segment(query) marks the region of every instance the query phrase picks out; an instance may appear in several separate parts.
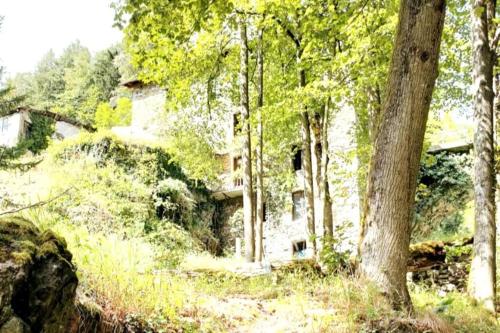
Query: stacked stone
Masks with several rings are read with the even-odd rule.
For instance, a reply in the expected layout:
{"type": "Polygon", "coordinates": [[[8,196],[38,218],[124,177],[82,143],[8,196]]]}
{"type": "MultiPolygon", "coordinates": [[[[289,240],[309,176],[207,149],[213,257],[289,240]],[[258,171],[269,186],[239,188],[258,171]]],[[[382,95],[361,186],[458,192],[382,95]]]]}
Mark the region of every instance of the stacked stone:
{"type": "Polygon", "coordinates": [[[467,285],[467,280],[470,266],[471,256],[470,257],[472,239],[468,238],[460,241],[450,242],[425,242],[412,245],[410,249],[410,257],[408,265],[408,280],[415,283],[438,289],[442,293],[457,291],[462,292],[466,291],[467,285]]]}

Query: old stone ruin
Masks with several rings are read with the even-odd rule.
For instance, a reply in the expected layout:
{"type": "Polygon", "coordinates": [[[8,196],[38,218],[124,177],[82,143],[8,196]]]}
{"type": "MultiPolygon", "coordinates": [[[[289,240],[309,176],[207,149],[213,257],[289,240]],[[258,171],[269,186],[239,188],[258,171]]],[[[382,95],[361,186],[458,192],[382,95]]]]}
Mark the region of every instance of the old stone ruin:
{"type": "Polygon", "coordinates": [[[408,280],[412,282],[436,288],[442,293],[454,291],[465,292],[467,287],[467,281],[470,267],[473,238],[464,238],[466,239],[445,242],[443,241],[431,241],[414,244],[410,246],[410,256],[408,264],[408,280]]]}

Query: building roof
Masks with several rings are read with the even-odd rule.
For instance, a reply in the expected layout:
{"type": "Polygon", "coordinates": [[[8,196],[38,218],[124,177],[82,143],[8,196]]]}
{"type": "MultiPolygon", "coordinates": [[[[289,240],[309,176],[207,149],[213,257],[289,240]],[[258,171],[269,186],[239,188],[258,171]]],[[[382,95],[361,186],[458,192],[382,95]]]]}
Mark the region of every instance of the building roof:
{"type": "Polygon", "coordinates": [[[470,151],[473,147],[473,143],[469,141],[463,140],[461,141],[455,141],[453,142],[436,145],[430,147],[427,152],[431,154],[436,154],[442,152],[466,152],[470,151]]]}
{"type": "Polygon", "coordinates": [[[46,110],[38,110],[28,107],[20,107],[9,112],[4,115],[5,116],[11,115],[20,112],[25,112],[39,114],[46,117],[59,121],[64,122],[77,127],[81,128],[94,133],[95,129],[92,125],[80,122],[80,121],[73,119],[63,115],[59,114],[46,110]]]}
{"type": "Polygon", "coordinates": [[[147,85],[142,81],[138,79],[132,79],[134,80],[127,81],[122,83],[122,86],[132,89],[141,88],[147,85]]]}

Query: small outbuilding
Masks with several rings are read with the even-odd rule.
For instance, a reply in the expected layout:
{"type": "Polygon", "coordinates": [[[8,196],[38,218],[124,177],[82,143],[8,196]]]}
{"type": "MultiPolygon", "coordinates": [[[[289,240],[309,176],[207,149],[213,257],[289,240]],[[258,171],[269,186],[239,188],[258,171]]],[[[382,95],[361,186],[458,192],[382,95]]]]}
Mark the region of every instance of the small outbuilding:
{"type": "Polygon", "coordinates": [[[29,137],[32,127],[31,114],[38,114],[54,120],[55,122],[53,138],[61,140],[79,134],[82,130],[93,131],[94,129],[89,125],[83,124],[73,119],[48,111],[37,110],[25,107],[21,107],[10,112],[0,118],[0,146],[7,147],[15,147],[23,139],[29,137]]]}

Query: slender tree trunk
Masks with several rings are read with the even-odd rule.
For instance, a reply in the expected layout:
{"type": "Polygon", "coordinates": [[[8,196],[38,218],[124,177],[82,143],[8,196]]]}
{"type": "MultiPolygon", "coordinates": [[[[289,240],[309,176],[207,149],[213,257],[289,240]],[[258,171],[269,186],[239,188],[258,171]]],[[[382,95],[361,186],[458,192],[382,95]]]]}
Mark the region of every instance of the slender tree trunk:
{"type": "Polygon", "coordinates": [[[264,70],[263,47],[263,30],[261,29],[258,34],[257,66],[257,82],[258,98],[257,102],[258,112],[258,118],[257,133],[258,141],[257,145],[256,178],[256,246],[255,253],[256,261],[261,262],[263,257],[263,234],[264,212],[264,204],[265,200],[264,195],[263,172],[264,174],[263,165],[263,121],[262,117],[263,97],[263,78],[264,70]]]}
{"type": "MultiPolygon", "coordinates": [[[[379,88],[378,84],[374,87],[368,87],[366,91],[367,99],[368,117],[368,121],[363,127],[358,134],[362,136],[366,133],[369,141],[367,142],[361,142],[361,144],[368,144],[373,146],[377,137],[380,120],[382,104],[380,86],[379,88]]],[[[358,190],[360,194],[359,198],[360,208],[360,226],[357,250],[360,256],[361,247],[366,231],[366,226],[365,219],[367,215],[366,213],[368,209],[368,203],[366,199],[367,187],[367,174],[363,173],[358,175],[358,190]]],[[[358,159],[365,167],[368,162],[365,156],[358,156],[358,159]]],[[[360,144],[360,140],[358,136],[358,145],[360,144]]],[[[359,118],[355,121],[359,122],[359,118]]]]}
{"type": "MultiPolygon", "coordinates": [[[[312,165],[311,132],[311,126],[309,116],[307,110],[303,110],[300,117],[303,143],[302,147],[303,151],[303,161],[304,183],[304,191],[306,206],[307,223],[309,235],[311,239],[313,254],[316,255],[317,246],[316,245],[315,220],[314,197],[314,185],[312,165]]],[[[306,87],[306,75],[304,69],[299,69],[299,87],[306,87]]],[[[301,58],[298,55],[298,60],[301,58]]]]}
{"type": "Polygon", "coordinates": [[[242,149],[243,187],[243,211],[244,229],[245,251],[245,260],[248,262],[253,262],[255,258],[254,225],[253,220],[253,195],[252,174],[251,151],[251,138],[249,117],[250,113],[249,104],[248,73],[248,52],[247,29],[245,18],[240,16],[239,20],[240,36],[240,95],[242,126],[242,134],[243,138],[242,149]]]}
{"type": "Polygon", "coordinates": [[[332,203],[329,189],[328,172],[329,154],[328,156],[329,147],[328,138],[329,116],[330,109],[329,111],[330,100],[329,99],[326,101],[325,108],[323,117],[322,132],[322,153],[320,169],[321,177],[321,195],[323,227],[325,237],[333,237],[333,222],[332,203]]]}
{"type": "Polygon", "coordinates": [[[474,0],[472,11],[473,76],[474,110],[474,150],[475,154],[474,169],[475,217],[474,256],[471,265],[469,289],[470,295],[490,311],[495,312],[496,280],[496,237],[495,214],[495,184],[494,161],[494,125],[493,121],[494,105],[493,79],[494,59],[494,54],[490,47],[488,35],[489,31],[489,23],[487,5],[488,1],[480,0],[474,0]]]}
{"type": "Polygon", "coordinates": [[[319,112],[315,112],[311,119],[312,151],[314,155],[314,159],[312,159],[313,184],[314,198],[319,200],[321,205],[319,210],[315,209],[314,215],[315,221],[315,226],[323,224],[323,218],[324,209],[322,200],[323,196],[322,189],[323,191],[322,176],[322,169],[323,147],[322,148],[323,140],[323,130],[322,126],[323,122],[323,114],[319,112]]]}
{"type": "Polygon", "coordinates": [[[365,276],[376,283],[396,308],[412,309],[411,301],[406,284],[407,261],[409,248],[411,222],[413,214],[417,177],[427,119],[433,90],[438,73],[439,50],[445,14],[445,0],[401,0],[399,16],[399,21],[388,81],[387,97],[382,112],[368,179],[366,231],[361,250],[361,270],[365,276]]]}

